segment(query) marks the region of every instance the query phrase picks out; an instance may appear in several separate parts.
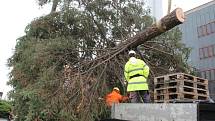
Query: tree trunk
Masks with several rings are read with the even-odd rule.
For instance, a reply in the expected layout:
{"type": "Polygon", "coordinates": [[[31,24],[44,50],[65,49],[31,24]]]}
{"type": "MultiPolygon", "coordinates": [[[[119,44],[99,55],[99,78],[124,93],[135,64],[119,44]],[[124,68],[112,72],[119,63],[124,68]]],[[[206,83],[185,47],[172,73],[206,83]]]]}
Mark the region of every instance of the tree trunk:
{"type": "Polygon", "coordinates": [[[57,6],[59,2],[59,0],[53,0],[52,8],[51,9],[51,13],[56,12],[57,6]]]}
{"type": "MultiPolygon", "coordinates": [[[[126,44],[127,46],[127,48],[134,48],[141,44],[142,44],[147,41],[167,31],[180,24],[184,22],[185,17],[184,16],[183,10],[181,8],[177,8],[169,14],[164,17],[159,21],[155,24],[148,28],[144,31],[131,38],[130,38],[124,43],[122,43],[123,45],[126,44]]],[[[121,45],[122,44],[118,45],[121,46],[121,45]]]]}

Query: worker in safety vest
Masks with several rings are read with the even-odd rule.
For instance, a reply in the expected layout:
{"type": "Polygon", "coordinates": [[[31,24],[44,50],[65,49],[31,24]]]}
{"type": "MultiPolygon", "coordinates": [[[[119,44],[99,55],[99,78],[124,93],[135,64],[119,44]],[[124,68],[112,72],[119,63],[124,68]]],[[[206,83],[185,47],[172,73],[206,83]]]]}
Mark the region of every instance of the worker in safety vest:
{"type": "Polygon", "coordinates": [[[120,91],[118,87],[114,87],[111,93],[107,94],[105,98],[105,103],[106,101],[107,106],[111,107],[113,103],[118,103],[128,100],[128,97],[126,96],[122,96],[120,93],[120,91]]]}
{"type": "Polygon", "coordinates": [[[124,72],[125,78],[127,82],[127,91],[129,94],[129,96],[131,103],[138,103],[142,102],[146,103],[150,102],[150,98],[148,90],[149,90],[147,82],[147,80],[149,73],[149,68],[143,60],[139,59],[136,58],[136,52],[132,50],[130,51],[129,52],[129,60],[125,65],[124,72]]]}

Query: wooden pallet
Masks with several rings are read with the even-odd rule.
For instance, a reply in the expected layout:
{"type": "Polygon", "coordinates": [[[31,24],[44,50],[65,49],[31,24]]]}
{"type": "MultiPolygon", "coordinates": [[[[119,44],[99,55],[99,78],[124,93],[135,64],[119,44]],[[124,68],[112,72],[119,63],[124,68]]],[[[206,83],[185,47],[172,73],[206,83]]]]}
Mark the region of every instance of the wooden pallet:
{"type": "Polygon", "coordinates": [[[206,89],[192,87],[186,86],[176,87],[178,86],[174,86],[172,87],[162,88],[154,89],[154,94],[162,94],[177,93],[181,93],[186,92],[196,94],[203,94],[208,95],[208,90],[206,89]]]}
{"type": "Polygon", "coordinates": [[[175,99],[163,100],[154,100],[154,102],[159,103],[171,103],[184,102],[193,102],[205,100],[207,99],[205,97],[201,97],[200,95],[199,100],[195,99],[182,99],[184,100],[179,99],[175,99]]]}
{"type": "Polygon", "coordinates": [[[198,88],[204,89],[208,89],[208,84],[204,83],[196,82],[188,80],[168,80],[166,81],[164,82],[166,83],[154,83],[155,89],[167,87],[178,86],[186,86],[198,88]]]}
{"type": "Polygon", "coordinates": [[[154,98],[155,102],[164,102],[168,100],[187,100],[185,99],[194,100],[207,100],[208,98],[209,93],[208,90],[208,80],[197,77],[191,75],[180,73],[175,73],[177,74],[172,74],[156,77],[154,80],[154,98]]]}
{"type": "Polygon", "coordinates": [[[199,99],[201,97],[205,97],[205,99],[209,99],[207,97],[209,96],[207,94],[203,94],[199,93],[201,94],[197,94],[190,92],[180,92],[182,93],[173,92],[171,93],[161,94],[155,94],[155,100],[161,100],[168,99],[166,100],[173,99],[199,99]]]}
{"type": "Polygon", "coordinates": [[[180,101],[193,100],[191,101],[200,100],[208,100],[208,96],[207,95],[203,95],[199,94],[198,95],[190,93],[172,93],[168,94],[169,95],[165,94],[155,95],[155,100],[153,101],[158,102],[169,102],[174,101],[178,100],[176,101],[180,101]]]}
{"type": "Polygon", "coordinates": [[[159,76],[154,78],[154,82],[155,84],[160,83],[160,84],[165,83],[167,82],[165,81],[172,80],[186,80],[199,83],[204,84],[208,84],[208,80],[206,79],[205,79],[198,77],[187,74],[181,73],[175,73],[173,74],[166,75],[162,76],[159,76]]]}
{"type": "Polygon", "coordinates": [[[182,92],[180,93],[186,92],[196,94],[203,94],[207,95],[208,91],[208,90],[205,89],[195,88],[187,86],[179,87],[176,86],[172,87],[162,88],[156,89],[154,90],[154,94],[164,94],[175,93],[179,93],[182,92]]]}

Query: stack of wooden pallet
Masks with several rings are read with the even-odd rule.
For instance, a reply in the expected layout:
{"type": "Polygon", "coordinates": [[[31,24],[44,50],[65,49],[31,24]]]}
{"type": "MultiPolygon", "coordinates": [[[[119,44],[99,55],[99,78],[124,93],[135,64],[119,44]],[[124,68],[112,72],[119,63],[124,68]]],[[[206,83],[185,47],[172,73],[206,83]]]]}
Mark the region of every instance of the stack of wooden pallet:
{"type": "Polygon", "coordinates": [[[209,93],[208,90],[208,80],[194,76],[182,73],[174,73],[176,74],[172,74],[156,77],[154,79],[154,101],[159,103],[160,102],[166,102],[185,101],[190,101],[203,100],[207,100],[208,98],[209,93]]]}

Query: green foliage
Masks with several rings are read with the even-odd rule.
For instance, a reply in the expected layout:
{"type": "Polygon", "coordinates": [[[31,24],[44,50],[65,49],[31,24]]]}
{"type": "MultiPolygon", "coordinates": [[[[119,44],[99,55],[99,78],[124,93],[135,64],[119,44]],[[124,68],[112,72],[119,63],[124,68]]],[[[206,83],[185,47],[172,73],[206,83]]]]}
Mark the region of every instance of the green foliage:
{"type": "Polygon", "coordinates": [[[9,114],[9,112],[10,112],[12,107],[10,102],[9,101],[1,100],[0,101],[0,118],[8,118],[9,114]]]}
{"type": "Polygon", "coordinates": [[[11,60],[11,63],[14,63],[14,68],[11,73],[13,76],[12,80],[9,83],[15,88],[16,92],[11,94],[16,101],[15,106],[15,110],[17,110],[20,120],[24,120],[29,121],[39,116],[38,112],[42,111],[44,107],[44,103],[43,100],[47,97],[46,93],[53,93],[58,87],[60,83],[60,79],[58,79],[65,61],[72,61],[77,54],[70,51],[71,47],[73,49],[75,44],[72,43],[72,39],[70,37],[70,42],[68,42],[68,39],[63,38],[59,38],[53,39],[48,42],[46,40],[42,41],[39,41],[35,38],[22,37],[18,44],[17,50],[23,52],[13,56],[13,60],[11,60]],[[66,56],[62,56],[65,52],[66,56]],[[24,40],[28,38],[28,41],[24,40]],[[22,43],[20,42],[25,41],[22,43]],[[20,117],[25,116],[27,117],[20,117]],[[16,60],[16,62],[13,61],[16,60]]]}
{"type": "Polygon", "coordinates": [[[189,73],[190,71],[190,69],[187,63],[187,60],[190,53],[191,49],[186,47],[185,44],[181,43],[181,36],[182,34],[177,26],[171,30],[155,38],[150,41],[146,42],[145,46],[147,46],[146,49],[147,50],[145,54],[149,56],[145,56],[146,59],[152,63],[152,67],[157,69],[161,71],[155,71],[155,73],[160,74],[165,74],[169,72],[170,70],[174,72],[180,72],[189,73]],[[160,67],[160,69],[156,68],[158,67],[160,67]],[[147,48],[150,47],[152,48],[147,48]]]}
{"type": "MultiPolygon", "coordinates": [[[[17,42],[14,54],[8,61],[8,65],[13,68],[10,74],[10,79],[9,84],[15,88],[10,92],[10,96],[14,99],[14,110],[16,115],[18,115],[17,121],[30,121],[34,120],[57,121],[84,121],[88,120],[91,121],[106,116],[107,111],[104,102],[98,101],[98,97],[104,96],[108,89],[106,87],[120,84],[119,80],[123,80],[123,66],[125,62],[125,58],[120,58],[112,63],[104,64],[93,70],[86,73],[89,75],[80,77],[72,75],[70,79],[65,78],[65,74],[64,65],[69,64],[75,70],[70,70],[71,73],[83,72],[96,64],[92,63],[87,66],[82,65],[105,53],[105,49],[109,49],[115,47],[117,43],[122,42],[128,38],[135,35],[137,32],[142,31],[153,23],[153,19],[148,15],[149,11],[143,8],[144,3],[134,0],[121,0],[117,1],[109,0],[101,0],[87,1],[73,0],[68,3],[60,1],[60,11],[33,20],[26,28],[26,35],[17,39],[17,42]],[[69,7],[65,10],[65,4],[69,7]],[[73,5],[78,2],[78,6],[73,5]],[[113,85],[108,85],[112,82],[113,80],[113,85]],[[102,50],[101,52],[94,50],[102,50]]],[[[180,43],[181,34],[177,28],[168,32],[140,46],[141,50],[145,52],[143,57],[151,63],[152,70],[155,74],[166,73],[170,67],[175,70],[186,70],[186,58],[190,50],[180,43]],[[147,47],[148,46],[164,51],[166,54],[147,47]],[[167,71],[160,70],[156,67],[166,68],[167,71]],[[155,72],[156,69],[160,71],[155,72]]],[[[52,2],[45,0],[44,4],[52,2]]]]}

